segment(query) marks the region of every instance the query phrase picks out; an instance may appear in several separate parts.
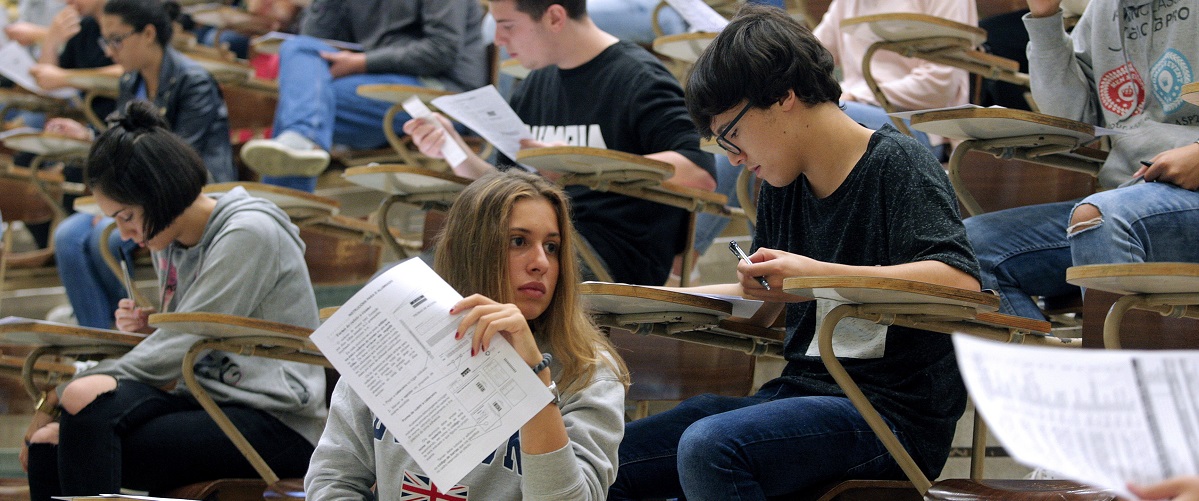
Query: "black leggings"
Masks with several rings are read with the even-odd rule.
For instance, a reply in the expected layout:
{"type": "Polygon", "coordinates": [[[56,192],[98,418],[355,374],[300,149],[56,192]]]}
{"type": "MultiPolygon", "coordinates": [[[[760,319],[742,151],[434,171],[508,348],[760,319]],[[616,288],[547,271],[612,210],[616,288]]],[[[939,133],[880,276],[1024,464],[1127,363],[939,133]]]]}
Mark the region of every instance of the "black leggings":
{"type": "MultiPolygon", "coordinates": [[[[59,445],[34,444],[29,447],[29,480],[31,500],[48,500],[52,496],[91,495],[117,492],[122,487],[159,494],[166,490],[201,481],[225,478],[258,478],[256,471],[192,397],[171,394],[137,381],[119,380],[116,390],[101,395],[74,416],[64,412],[60,420],[59,445]]],[[[306,439],[266,412],[240,405],[221,405],[224,412],[280,477],[304,477],[314,447],[306,439]]]]}

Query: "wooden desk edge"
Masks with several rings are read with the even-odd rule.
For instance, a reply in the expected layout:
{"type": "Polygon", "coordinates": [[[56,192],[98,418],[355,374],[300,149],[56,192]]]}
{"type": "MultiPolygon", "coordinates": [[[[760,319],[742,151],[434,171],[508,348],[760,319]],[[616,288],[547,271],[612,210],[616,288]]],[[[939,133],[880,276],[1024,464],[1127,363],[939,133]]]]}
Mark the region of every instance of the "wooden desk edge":
{"type": "Polygon", "coordinates": [[[995,310],[999,305],[999,298],[992,294],[924,282],[900,279],[863,276],[821,276],[819,277],[791,277],[784,280],[783,291],[825,288],[840,288],[871,289],[912,293],[970,303],[976,304],[980,307],[995,310]]]}
{"type": "Polygon", "coordinates": [[[215,323],[275,332],[281,335],[307,339],[312,333],[313,329],[277,322],[226,314],[198,312],[189,312],[187,313],[159,313],[150,315],[148,319],[149,324],[156,327],[160,324],[181,323],[215,323]]]}
{"type": "Polygon", "coordinates": [[[721,312],[731,316],[732,310],[732,304],[726,301],[687,293],[650,287],[616,283],[587,282],[580,284],[580,295],[612,295],[633,298],[667,302],[721,312]]]}
{"type": "Polygon", "coordinates": [[[915,114],[911,118],[912,125],[955,119],[981,119],[985,118],[998,119],[1009,119],[1029,122],[1064,129],[1093,137],[1095,136],[1095,126],[1063,118],[1021,110],[1005,108],[966,108],[962,109],[929,111],[915,114]]]}

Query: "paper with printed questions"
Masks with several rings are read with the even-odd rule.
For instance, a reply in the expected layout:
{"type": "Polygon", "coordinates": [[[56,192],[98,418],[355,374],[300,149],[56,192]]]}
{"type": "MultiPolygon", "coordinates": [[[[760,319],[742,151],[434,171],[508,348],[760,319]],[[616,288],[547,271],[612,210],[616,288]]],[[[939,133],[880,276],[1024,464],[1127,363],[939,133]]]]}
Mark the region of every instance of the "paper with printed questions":
{"type": "Polygon", "coordinates": [[[520,149],[520,140],[533,138],[529,129],[492,84],[471,91],[435,98],[431,102],[445,113],[473,130],[514,162],[520,149]]]}
{"type": "Polygon", "coordinates": [[[35,78],[31,75],[30,69],[37,63],[25,48],[15,41],[10,41],[0,46],[0,74],[25,89],[38,94],[63,99],[67,99],[77,96],[77,90],[69,88],[64,88],[47,91],[38,86],[35,78]]]}
{"type": "Polygon", "coordinates": [[[686,21],[693,32],[700,32],[719,33],[729,22],[704,1],[700,0],[666,0],[667,4],[679,13],[682,18],[686,21]]]}
{"type": "Polygon", "coordinates": [[[448,310],[463,298],[417,257],[398,264],[367,284],[311,335],[313,341],[355,391],[443,493],[452,487],[553,399],[547,388],[502,336],[493,337],[486,352],[470,356],[470,332],[457,341],[454,334],[464,313],[451,316],[448,310]]]}
{"type": "MultiPolygon", "coordinates": [[[[433,124],[444,129],[444,125],[434,117],[431,110],[416,96],[413,96],[403,102],[402,106],[407,113],[414,118],[428,121],[433,124]]],[[[456,167],[466,160],[468,156],[458,143],[450,139],[447,134],[446,139],[443,143],[441,149],[442,156],[451,167],[456,167]]]]}
{"type": "Polygon", "coordinates": [[[1071,479],[1113,491],[1129,499],[1137,499],[1126,490],[1126,484],[1151,484],[1177,475],[1199,475],[1199,351],[1175,351],[1091,350],[1010,345],[959,334],[953,336],[959,367],[975,407],[982,414],[995,437],[1016,460],[1032,466],[1043,467],[1071,479]]]}

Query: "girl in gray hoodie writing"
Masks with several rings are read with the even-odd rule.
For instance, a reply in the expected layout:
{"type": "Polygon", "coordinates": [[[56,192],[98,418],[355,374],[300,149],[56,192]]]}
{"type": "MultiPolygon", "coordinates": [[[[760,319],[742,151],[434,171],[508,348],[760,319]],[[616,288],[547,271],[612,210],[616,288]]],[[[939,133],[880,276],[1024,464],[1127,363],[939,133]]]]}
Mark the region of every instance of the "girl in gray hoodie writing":
{"type": "MultiPolygon", "coordinates": [[[[217,197],[200,193],[208,174],[197,153],[167,129],[153,104],[134,100],[93,146],[87,163],[87,181],[102,212],[116,220],[121,236],[151,249],[160,285],[162,311],[223,313],[313,328],[318,325],[317,308],[303,256],[304,246],[288,217],[271,202],[252,197],[239,188],[217,197]]],[[[184,332],[150,329],[146,321],[153,308],[138,308],[131,299],[123,299],[115,315],[119,330],[151,334],[126,355],[104,361],[48,394],[30,426],[27,468],[32,499],[47,499],[51,496],[115,493],[122,487],[158,492],[198,481],[234,477],[255,477],[255,471],[179,381],[184,353],[201,337],[184,332]]],[[[194,368],[198,380],[277,473],[283,476],[302,476],[326,416],[324,375],[321,367],[212,351],[199,356],[194,368]]]]}

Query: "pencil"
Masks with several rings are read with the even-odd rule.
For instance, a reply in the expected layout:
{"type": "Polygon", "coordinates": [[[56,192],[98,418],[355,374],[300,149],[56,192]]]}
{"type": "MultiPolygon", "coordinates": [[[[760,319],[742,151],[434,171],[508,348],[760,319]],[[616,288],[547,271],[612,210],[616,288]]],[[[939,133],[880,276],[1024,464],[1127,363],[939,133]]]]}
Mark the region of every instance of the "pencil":
{"type": "Polygon", "coordinates": [[[124,259],[119,259],[119,263],[123,274],[124,283],[128,298],[132,300],[136,303],[136,295],[134,294],[133,281],[128,265],[124,259]]]}

